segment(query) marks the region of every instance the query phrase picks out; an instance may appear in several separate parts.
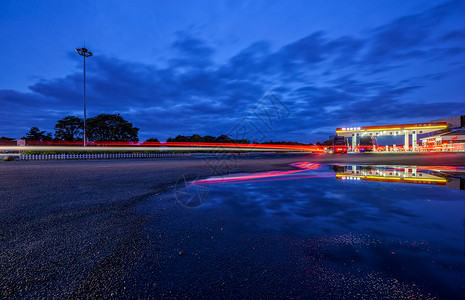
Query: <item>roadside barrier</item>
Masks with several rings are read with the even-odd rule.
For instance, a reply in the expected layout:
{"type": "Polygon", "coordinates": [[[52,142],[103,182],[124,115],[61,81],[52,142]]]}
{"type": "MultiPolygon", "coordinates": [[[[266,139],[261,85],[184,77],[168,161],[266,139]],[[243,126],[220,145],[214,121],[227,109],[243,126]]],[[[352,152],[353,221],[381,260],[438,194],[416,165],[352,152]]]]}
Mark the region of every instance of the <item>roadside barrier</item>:
{"type": "Polygon", "coordinates": [[[191,155],[188,153],[165,153],[108,153],[86,154],[25,154],[27,155],[22,154],[19,156],[20,160],[76,160],[99,159],[118,159],[141,158],[163,158],[186,157],[191,155]]]}

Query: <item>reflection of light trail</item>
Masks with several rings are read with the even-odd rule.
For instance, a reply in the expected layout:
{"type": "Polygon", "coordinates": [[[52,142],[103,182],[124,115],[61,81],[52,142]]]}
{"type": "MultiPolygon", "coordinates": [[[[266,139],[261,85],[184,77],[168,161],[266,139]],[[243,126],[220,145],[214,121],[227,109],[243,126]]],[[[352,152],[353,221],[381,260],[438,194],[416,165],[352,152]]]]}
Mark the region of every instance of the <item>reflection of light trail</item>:
{"type": "MultiPolygon", "coordinates": [[[[318,178],[322,178],[335,177],[335,173],[317,173],[319,174],[307,175],[289,176],[285,176],[273,178],[266,178],[262,179],[250,180],[245,179],[238,181],[232,181],[230,182],[226,181],[211,183],[214,184],[233,183],[238,182],[242,183],[257,182],[270,182],[274,181],[295,180],[299,179],[318,178]]],[[[195,182],[193,182],[193,184],[198,184],[195,182]]],[[[207,184],[211,184],[209,183],[204,183],[207,184]]]]}
{"type": "Polygon", "coordinates": [[[300,173],[306,171],[318,169],[320,166],[320,164],[311,163],[307,162],[297,162],[290,165],[300,168],[299,170],[281,171],[276,171],[264,172],[248,174],[238,174],[229,176],[221,177],[212,177],[212,178],[194,181],[193,184],[197,185],[212,184],[218,184],[236,182],[247,182],[254,181],[252,182],[268,181],[287,180],[308,178],[323,177],[334,177],[334,173],[321,173],[305,175],[300,174],[296,176],[294,174],[300,173]],[[288,176],[293,175],[295,176],[288,176]]]}

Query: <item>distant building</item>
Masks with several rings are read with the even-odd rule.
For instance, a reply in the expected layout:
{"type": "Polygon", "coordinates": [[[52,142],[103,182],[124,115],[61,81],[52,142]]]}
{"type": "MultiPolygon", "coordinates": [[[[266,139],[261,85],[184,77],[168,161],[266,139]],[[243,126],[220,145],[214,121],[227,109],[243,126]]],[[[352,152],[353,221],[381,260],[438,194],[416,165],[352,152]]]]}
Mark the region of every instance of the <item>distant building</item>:
{"type": "Polygon", "coordinates": [[[465,143],[465,129],[460,129],[462,130],[456,130],[444,133],[442,133],[427,137],[421,139],[423,145],[433,144],[435,145],[450,144],[465,143]]]}
{"type": "Polygon", "coordinates": [[[450,131],[446,132],[442,132],[426,137],[420,139],[423,146],[426,147],[434,147],[437,149],[441,148],[443,150],[456,150],[463,151],[465,147],[465,115],[461,115],[430,121],[433,122],[446,122],[450,131]]]}
{"type": "Polygon", "coordinates": [[[432,122],[445,122],[447,123],[449,128],[452,129],[461,128],[465,127],[465,115],[458,115],[460,116],[456,116],[439,119],[429,121],[432,122]]]}

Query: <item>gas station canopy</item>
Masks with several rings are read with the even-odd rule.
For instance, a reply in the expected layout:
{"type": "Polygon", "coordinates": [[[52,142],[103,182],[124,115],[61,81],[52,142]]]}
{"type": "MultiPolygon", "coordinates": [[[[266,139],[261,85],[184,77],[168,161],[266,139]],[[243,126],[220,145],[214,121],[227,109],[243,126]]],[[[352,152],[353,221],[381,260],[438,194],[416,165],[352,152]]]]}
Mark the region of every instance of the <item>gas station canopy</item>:
{"type": "Polygon", "coordinates": [[[375,126],[353,127],[349,127],[337,128],[336,132],[338,136],[352,137],[354,133],[360,135],[363,133],[374,133],[378,136],[386,135],[403,134],[407,131],[416,131],[417,135],[418,134],[428,133],[448,128],[446,122],[439,122],[433,123],[419,123],[409,124],[389,125],[375,126]]]}
{"type": "Polygon", "coordinates": [[[357,139],[364,136],[371,136],[375,137],[377,136],[400,135],[405,135],[405,139],[404,150],[407,151],[411,150],[416,151],[417,145],[417,135],[433,132],[449,128],[447,122],[429,122],[427,123],[417,123],[409,124],[389,125],[375,126],[353,127],[347,127],[337,128],[336,132],[338,136],[343,136],[352,140],[352,149],[355,149],[357,143],[357,139]],[[412,148],[409,147],[409,137],[412,133],[412,148]]]}

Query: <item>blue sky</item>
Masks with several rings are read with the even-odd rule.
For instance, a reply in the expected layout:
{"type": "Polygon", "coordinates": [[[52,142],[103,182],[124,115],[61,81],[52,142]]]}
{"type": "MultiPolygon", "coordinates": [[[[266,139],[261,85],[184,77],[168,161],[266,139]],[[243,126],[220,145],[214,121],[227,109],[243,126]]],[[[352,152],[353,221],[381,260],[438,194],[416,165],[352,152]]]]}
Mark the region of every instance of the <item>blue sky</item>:
{"type": "Polygon", "coordinates": [[[102,113],[119,113],[140,129],[139,138],[157,137],[161,140],[180,134],[196,134],[207,135],[232,134],[239,127],[245,127],[251,132],[248,138],[259,140],[295,140],[306,143],[324,140],[339,127],[418,122],[465,113],[465,1],[459,1],[256,1],[15,1],[5,0],[0,2],[0,64],[2,68],[0,75],[0,135],[21,138],[32,125],[51,132],[56,121],[68,115],[82,116],[82,59],[73,50],[84,45],[95,53],[87,62],[87,110],[90,117],[102,113]],[[280,112],[265,99],[271,92],[279,100],[280,112]],[[266,114],[265,121],[257,113],[257,108],[266,114]]]}

